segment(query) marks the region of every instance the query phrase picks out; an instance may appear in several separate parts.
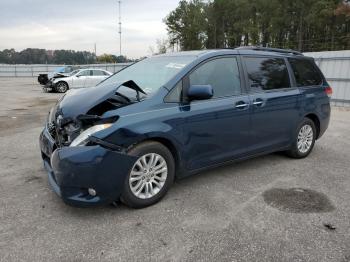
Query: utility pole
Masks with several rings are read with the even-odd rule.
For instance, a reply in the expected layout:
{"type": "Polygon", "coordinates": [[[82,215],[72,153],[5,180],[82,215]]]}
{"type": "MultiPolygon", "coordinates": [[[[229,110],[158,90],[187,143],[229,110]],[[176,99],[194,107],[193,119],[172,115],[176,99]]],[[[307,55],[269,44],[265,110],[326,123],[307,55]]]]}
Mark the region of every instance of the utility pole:
{"type": "Polygon", "coordinates": [[[95,56],[97,56],[96,51],[96,42],[94,45],[94,52],[95,56]]]}
{"type": "Polygon", "coordinates": [[[119,17],[119,24],[118,22],[119,28],[119,32],[118,30],[119,36],[119,54],[121,57],[122,53],[122,46],[121,37],[122,31],[121,24],[122,26],[121,19],[121,1],[118,1],[118,5],[119,9],[118,7],[119,17]]]}

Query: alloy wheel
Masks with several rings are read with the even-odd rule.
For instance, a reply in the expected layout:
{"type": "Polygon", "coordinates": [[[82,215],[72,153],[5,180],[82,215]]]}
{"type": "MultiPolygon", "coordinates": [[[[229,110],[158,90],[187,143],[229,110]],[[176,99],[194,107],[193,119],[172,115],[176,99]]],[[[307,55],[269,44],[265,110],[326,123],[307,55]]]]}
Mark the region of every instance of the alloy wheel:
{"type": "Polygon", "coordinates": [[[67,91],[67,85],[65,83],[61,82],[57,84],[56,88],[58,92],[63,93],[67,91]]]}
{"type": "Polygon", "coordinates": [[[304,154],[308,152],[312,146],[314,133],[312,128],[310,125],[306,124],[307,125],[302,126],[299,132],[297,142],[297,146],[299,151],[304,154]]]}
{"type": "Polygon", "coordinates": [[[168,167],[166,162],[164,158],[160,155],[156,153],[148,153],[138,158],[131,171],[129,178],[129,185],[132,193],[137,197],[141,199],[147,199],[151,198],[160,192],[164,185],[166,181],[168,174],[168,167]]]}

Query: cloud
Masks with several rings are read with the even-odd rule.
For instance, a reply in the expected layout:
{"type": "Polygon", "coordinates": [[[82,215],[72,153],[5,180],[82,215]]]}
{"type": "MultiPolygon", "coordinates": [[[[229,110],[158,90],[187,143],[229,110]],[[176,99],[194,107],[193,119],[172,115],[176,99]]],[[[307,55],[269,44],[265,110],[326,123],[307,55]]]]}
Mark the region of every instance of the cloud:
{"type": "MultiPolygon", "coordinates": [[[[53,49],[67,49],[92,51],[96,42],[98,54],[105,53],[119,54],[119,37],[117,27],[117,1],[108,0],[104,1],[92,0],[61,1],[25,0],[13,0],[0,3],[0,8],[2,15],[0,19],[0,49],[13,48],[19,50],[30,47],[53,49]]],[[[133,58],[146,55],[150,46],[154,46],[157,38],[166,38],[166,29],[162,19],[173,9],[177,6],[179,0],[152,0],[148,1],[132,0],[124,0],[122,4],[122,40],[123,54],[133,58]]]]}

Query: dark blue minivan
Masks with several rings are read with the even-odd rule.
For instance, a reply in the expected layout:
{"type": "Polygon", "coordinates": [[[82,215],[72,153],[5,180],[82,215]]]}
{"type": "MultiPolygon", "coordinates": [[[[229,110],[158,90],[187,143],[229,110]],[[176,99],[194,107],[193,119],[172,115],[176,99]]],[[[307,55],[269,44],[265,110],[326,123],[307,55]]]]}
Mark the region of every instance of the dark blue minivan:
{"type": "Polygon", "coordinates": [[[316,140],[322,136],[328,126],[330,117],[330,97],[332,90],[312,58],[291,50],[251,47],[243,47],[234,49],[191,51],[160,55],[145,59],[121,70],[95,87],[68,91],[50,111],[45,128],[40,136],[41,151],[50,184],[55,192],[69,205],[88,206],[110,203],[120,200],[130,207],[139,208],[154,204],[164,196],[175,179],[184,177],[208,168],[277,151],[285,151],[290,157],[303,158],[311,152],[316,140]]]}

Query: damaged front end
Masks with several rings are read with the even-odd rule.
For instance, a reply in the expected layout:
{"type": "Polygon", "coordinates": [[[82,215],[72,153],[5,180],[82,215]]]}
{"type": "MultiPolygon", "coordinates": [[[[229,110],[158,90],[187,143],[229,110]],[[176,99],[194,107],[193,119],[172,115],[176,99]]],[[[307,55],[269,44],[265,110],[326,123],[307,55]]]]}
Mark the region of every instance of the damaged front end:
{"type": "Polygon", "coordinates": [[[107,118],[102,118],[96,115],[80,115],[76,118],[66,117],[62,114],[56,112],[57,117],[55,117],[53,121],[48,121],[47,125],[47,129],[52,138],[55,140],[55,144],[60,148],[70,146],[86,146],[91,145],[92,139],[90,139],[91,135],[99,131],[109,128],[112,124],[118,120],[118,116],[115,116],[107,118]]]}
{"type": "Polygon", "coordinates": [[[47,125],[49,132],[55,140],[58,146],[62,147],[66,146],[70,146],[72,142],[74,147],[81,144],[74,141],[81,136],[87,135],[89,136],[93,133],[97,132],[109,127],[118,120],[119,116],[116,114],[108,117],[104,117],[105,112],[113,111],[118,109],[141,101],[139,94],[141,92],[145,94],[133,81],[128,81],[115,87],[115,85],[103,87],[104,88],[95,87],[87,89],[70,90],[51,111],[48,118],[47,125]],[[136,91],[136,96],[133,98],[129,98],[117,92],[117,89],[122,85],[130,88],[136,91]]]}
{"type": "Polygon", "coordinates": [[[116,113],[112,116],[104,117],[104,113],[126,106],[138,101],[124,98],[116,94],[117,87],[93,88],[68,92],[50,112],[46,125],[40,136],[40,145],[45,168],[48,172],[49,181],[53,189],[68,204],[84,206],[90,205],[103,204],[117,200],[120,196],[124,180],[135,160],[132,156],[127,155],[125,149],[117,145],[105,141],[94,134],[104,130],[108,130],[112,125],[118,121],[119,117],[116,113]]]}
{"type": "Polygon", "coordinates": [[[40,84],[45,86],[48,82],[49,81],[48,76],[48,74],[39,74],[38,77],[38,81],[40,84]]]}
{"type": "Polygon", "coordinates": [[[46,76],[47,79],[46,80],[44,84],[42,84],[43,86],[43,91],[46,92],[50,92],[55,90],[55,82],[54,84],[55,79],[64,78],[70,77],[68,76],[70,75],[59,73],[58,73],[49,79],[47,75],[46,76]]]}

